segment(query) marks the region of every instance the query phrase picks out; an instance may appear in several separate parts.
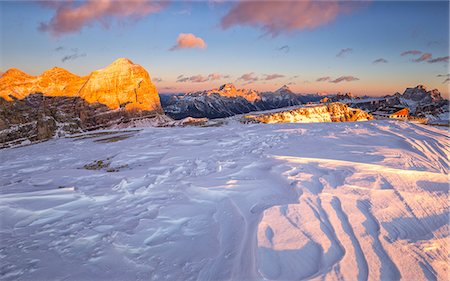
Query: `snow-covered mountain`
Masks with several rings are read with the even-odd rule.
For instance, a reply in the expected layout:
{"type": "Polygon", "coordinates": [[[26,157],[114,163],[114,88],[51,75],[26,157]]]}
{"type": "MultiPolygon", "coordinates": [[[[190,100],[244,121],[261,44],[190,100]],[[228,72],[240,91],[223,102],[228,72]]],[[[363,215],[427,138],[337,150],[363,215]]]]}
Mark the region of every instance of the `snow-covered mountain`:
{"type": "Polygon", "coordinates": [[[352,107],[359,108],[369,112],[377,111],[389,107],[404,107],[409,109],[412,116],[428,118],[430,123],[436,122],[441,123],[449,123],[448,117],[449,107],[449,100],[443,99],[438,89],[428,90],[424,85],[419,85],[412,88],[407,88],[402,94],[398,93],[391,95],[387,95],[383,97],[368,97],[364,98],[348,97],[340,100],[352,107]]]}
{"type": "Polygon", "coordinates": [[[321,97],[317,95],[302,95],[293,93],[286,85],[274,92],[260,92],[250,89],[238,89],[232,84],[225,84],[216,89],[189,93],[182,95],[176,95],[169,98],[162,99],[162,105],[166,113],[170,116],[176,119],[184,118],[189,116],[198,118],[202,117],[213,118],[221,118],[254,111],[266,110],[319,101],[321,97]]]}

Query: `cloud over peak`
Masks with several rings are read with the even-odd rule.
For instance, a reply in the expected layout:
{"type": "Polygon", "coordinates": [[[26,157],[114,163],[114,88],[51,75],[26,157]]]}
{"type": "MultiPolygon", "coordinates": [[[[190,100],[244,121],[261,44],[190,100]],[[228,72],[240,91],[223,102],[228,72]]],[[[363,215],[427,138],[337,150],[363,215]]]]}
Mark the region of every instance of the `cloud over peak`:
{"type": "Polygon", "coordinates": [[[256,26],[261,28],[273,37],[278,35],[283,32],[288,32],[296,30],[313,29],[334,21],[339,14],[349,11],[358,5],[352,5],[336,0],[325,1],[304,0],[300,1],[238,1],[231,9],[221,20],[221,28],[226,29],[238,25],[256,26]]]}
{"type": "Polygon", "coordinates": [[[163,1],[133,0],[88,0],[83,2],[73,1],[48,1],[44,2],[46,7],[54,10],[55,8],[56,12],[49,22],[42,22],[39,27],[39,30],[50,33],[55,36],[60,36],[64,34],[77,32],[81,30],[86,26],[91,25],[97,21],[107,28],[109,20],[114,19],[126,20],[127,19],[139,19],[153,13],[156,13],[163,9],[168,3],[163,1]]]}
{"type": "Polygon", "coordinates": [[[181,49],[192,48],[196,48],[205,49],[207,46],[203,39],[194,35],[195,34],[189,33],[180,33],[177,38],[177,42],[173,47],[168,50],[172,51],[181,49]]]}

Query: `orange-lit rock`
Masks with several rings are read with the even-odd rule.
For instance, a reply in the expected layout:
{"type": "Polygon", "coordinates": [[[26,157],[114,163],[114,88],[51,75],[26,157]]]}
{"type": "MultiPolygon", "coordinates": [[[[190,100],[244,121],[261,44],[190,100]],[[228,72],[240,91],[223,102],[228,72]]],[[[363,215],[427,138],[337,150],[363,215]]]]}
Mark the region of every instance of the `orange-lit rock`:
{"type": "Polygon", "coordinates": [[[242,121],[245,123],[247,122],[264,123],[304,123],[327,122],[348,122],[374,120],[372,116],[366,112],[360,109],[349,108],[347,105],[337,102],[333,103],[308,106],[303,106],[287,109],[275,110],[258,114],[247,115],[243,117],[242,121]]]}
{"type": "Polygon", "coordinates": [[[98,102],[106,105],[110,108],[117,109],[124,106],[127,109],[152,110],[161,111],[160,99],[156,88],[151,82],[150,76],[144,68],[139,65],[132,63],[129,59],[120,58],[107,67],[96,71],[92,72],[87,81],[82,87],[79,94],[85,100],[90,103],[98,102]]]}
{"type": "Polygon", "coordinates": [[[249,101],[249,102],[253,102],[258,99],[260,99],[260,97],[257,91],[249,89],[236,89],[236,88],[233,84],[229,83],[228,83],[221,86],[217,89],[214,89],[207,92],[207,94],[218,94],[222,96],[231,97],[242,97],[249,101]]]}
{"type": "Polygon", "coordinates": [[[0,79],[0,97],[12,102],[13,98],[22,99],[33,93],[41,93],[45,96],[51,96],[80,97],[84,99],[89,103],[100,103],[105,105],[111,109],[118,109],[122,107],[128,110],[141,110],[162,112],[158,93],[155,86],[152,83],[149,75],[145,69],[139,65],[133,63],[127,59],[122,58],[117,60],[107,67],[93,72],[88,77],[80,77],[71,73],[64,69],[56,67],[46,71],[39,76],[31,76],[17,69],[11,69],[4,73],[0,79]]]}
{"type": "Polygon", "coordinates": [[[32,91],[35,84],[35,77],[29,75],[15,68],[11,68],[4,73],[0,78],[0,97],[5,99],[8,101],[12,101],[10,95],[19,99],[22,99],[28,95],[32,91]]]}

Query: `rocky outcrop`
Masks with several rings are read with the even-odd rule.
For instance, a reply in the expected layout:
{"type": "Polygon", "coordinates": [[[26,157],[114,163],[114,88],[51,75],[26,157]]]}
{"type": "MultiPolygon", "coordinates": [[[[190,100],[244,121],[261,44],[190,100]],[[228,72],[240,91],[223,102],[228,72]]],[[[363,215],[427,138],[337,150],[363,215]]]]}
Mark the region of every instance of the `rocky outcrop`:
{"type": "Polygon", "coordinates": [[[327,122],[342,122],[365,121],[374,119],[371,115],[364,111],[357,109],[350,108],[344,104],[336,102],[337,103],[331,103],[324,105],[318,105],[304,106],[281,111],[276,111],[258,114],[247,115],[242,118],[242,122],[271,123],[304,123],[327,122]]]}
{"type": "Polygon", "coordinates": [[[70,134],[99,129],[106,128],[113,126],[127,127],[127,124],[132,124],[140,120],[152,119],[160,115],[150,111],[140,111],[120,109],[118,110],[112,110],[105,105],[98,103],[90,103],[79,97],[44,96],[43,94],[32,94],[20,100],[18,99],[10,102],[0,98],[0,148],[7,147],[19,144],[46,140],[55,136],[64,136],[70,134]]]}
{"type": "Polygon", "coordinates": [[[426,87],[423,85],[419,85],[413,88],[407,88],[404,92],[400,97],[406,99],[422,103],[422,104],[433,103],[437,103],[443,100],[443,99],[440,93],[437,89],[434,89],[430,91],[427,91],[426,87]]]}

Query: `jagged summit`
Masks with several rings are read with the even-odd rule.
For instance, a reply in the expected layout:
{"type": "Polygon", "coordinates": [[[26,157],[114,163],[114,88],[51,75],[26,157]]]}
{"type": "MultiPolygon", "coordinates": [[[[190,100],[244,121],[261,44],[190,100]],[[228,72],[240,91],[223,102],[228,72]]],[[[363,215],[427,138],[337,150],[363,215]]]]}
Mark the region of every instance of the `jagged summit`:
{"type": "Polygon", "coordinates": [[[55,67],[44,72],[39,76],[34,77],[14,68],[8,70],[0,79],[0,96],[8,101],[12,101],[12,97],[22,99],[33,93],[41,93],[45,96],[78,96],[90,103],[97,102],[106,105],[112,109],[118,109],[122,107],[126,109],[133,109],[162,112],[159,97],[156,88],[152,83],[149,74],[142,66],[135,64],[130,60],[125,58],[119,58],[105,68],[94,71],[89,75],[85,77],[80,77],[62,68],[55,67]]]}
{"type": "Polygon", "coordinates": [[[124,58],[119,58],[117,59],[110,64],[110,65],[125,64],[133,64],[135,63],[130,60],[131,59],[124,58]]]}
{"type": "Polygon", "coordinates": [[[407,88],[401,96],[403,98],[415,101],[420,101],[423,103],[438,102],[443,100],[443,99],[440,93],[437,89],[432,89],[434,90],[427,91],[427,88],[423,85],[417,85],[416,87],[412,88],[407,88]]]}
{"type": "Polygon", "coordinates": [[[290,94],[294,92],[291,90],[289,86],[285,85],[283,85],[283,86],[276,90],[275,93],[278,94],[284,94],[288,93],[290,94]]]}
{"type": "Polygon", "coordinates": [[[2,75],[2,79],[4,77],[10,77],[25,76],[30,77],[32,76],[16,68],[10,68],[2,75]]]}
{"type": "Polygon", "coordinates": [[[237,90],[235,86],[233,86],[235,85],[231,83],[227,83],[222,85],[218,88],[218,90],[228,92],[232,92],[237,90]]]}

